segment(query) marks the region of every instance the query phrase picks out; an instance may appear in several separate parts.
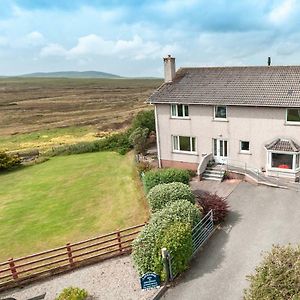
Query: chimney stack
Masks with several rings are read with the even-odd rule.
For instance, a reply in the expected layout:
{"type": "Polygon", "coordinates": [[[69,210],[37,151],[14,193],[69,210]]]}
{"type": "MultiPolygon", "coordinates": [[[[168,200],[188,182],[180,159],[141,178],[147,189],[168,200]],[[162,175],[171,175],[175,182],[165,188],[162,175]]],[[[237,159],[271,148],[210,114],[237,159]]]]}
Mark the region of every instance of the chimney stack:
{"type": "Polygon", "coordinates": [[[268,67],[272,66],[271,65],[271,57],[268,57],[268,67]]]}
{"type": "Polygon", "coordinates": [[[170,82],[172,82],[174,80],[176,71],[175,66],[175,58],[170,55],[168,55],[168,57],[163,58],[164,62],[164,79],[165,83],[170,82]]]}

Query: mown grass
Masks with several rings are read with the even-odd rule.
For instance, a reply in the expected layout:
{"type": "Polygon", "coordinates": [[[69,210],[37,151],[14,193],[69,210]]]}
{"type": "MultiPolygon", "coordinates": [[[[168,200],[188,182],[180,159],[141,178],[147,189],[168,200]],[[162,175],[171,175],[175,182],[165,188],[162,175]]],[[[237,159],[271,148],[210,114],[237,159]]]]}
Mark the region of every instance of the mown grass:
{"type": "Polygon", "coordinates": [[[132,154],[122,156],[113,152],[94,153],[59,157],[53,158],[47,162],[0,175],[0,260],[2,261],[10,257],[17,257],[76,241],[143,222],[148,218],[148,211],[141,187],[137,178],[132,154]]]}

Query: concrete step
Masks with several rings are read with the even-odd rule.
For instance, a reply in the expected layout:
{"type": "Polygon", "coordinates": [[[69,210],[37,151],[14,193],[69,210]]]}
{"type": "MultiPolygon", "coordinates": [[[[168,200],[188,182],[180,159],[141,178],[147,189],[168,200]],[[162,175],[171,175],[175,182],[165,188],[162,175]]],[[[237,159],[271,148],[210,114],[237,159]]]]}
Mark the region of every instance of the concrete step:
{"type": "Polygon", "coordinates": [[[204,176],[203,174],[202,179],[203,180],[208,180],[217,181],[221,182],[222,180],[222,178],[218,178],[209,176],[204,176]]]}
{"type": "Polygon", "coordinates": [[[213,169],[209,169],[207,168],[203,174],[202,177],[204,180],[211,180],[218,181],[222,181],[222,180],[224,176],[225,171],[221,170],[213,169]]]}
{"type": "Polygon", "coordinates": [[[204,173],[209,174],[214,174],[223,176],[224,175],[224,171],[220,170],[206,169],[204,173]]]}

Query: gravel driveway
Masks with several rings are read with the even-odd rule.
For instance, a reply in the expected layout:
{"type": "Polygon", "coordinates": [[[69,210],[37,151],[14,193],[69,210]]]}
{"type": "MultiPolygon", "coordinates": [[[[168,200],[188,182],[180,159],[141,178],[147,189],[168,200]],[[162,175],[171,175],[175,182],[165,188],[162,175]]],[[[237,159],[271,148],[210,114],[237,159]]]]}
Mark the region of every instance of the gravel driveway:
{"type": "Polygon", "coordinates": [[[107,260],[101,263],[95,264],[91,266],[85,267],[63,275],[56,276],[44,281],[35,283],[27,286],[22,289],[15,289],[5,293],[0,294],[0,299],[7,297],[13,297],[19,300],[25,300],[32,297],[46,293],[45,300],[54,300],[56,296],[60,293],[63,288],[71,286],[85,288],[94,299],[101,300],[145,300],[152,299],[153,295],[158,291],[156,289],[148,291],[141,290],[138,276],[132,266],[131,260],[130,256],[124,256],[119,258],[107,260]]]}
{"type": "Polygon", "coordinates": [[[192,266],[178,281],[175,287],[168,290],[163,299],[206,300],[231,300],[242,299],[243,289],[247,287],[246,275],[253,272],[256,266],[261,260],[261,252],[270,250],[273,244],[300,243],[300,196],[299,192],[262,186],[254,186],[242,181],[227,199],[232,211],[222,229],[217,230],[202,250],[192,262],[192,266]]]}

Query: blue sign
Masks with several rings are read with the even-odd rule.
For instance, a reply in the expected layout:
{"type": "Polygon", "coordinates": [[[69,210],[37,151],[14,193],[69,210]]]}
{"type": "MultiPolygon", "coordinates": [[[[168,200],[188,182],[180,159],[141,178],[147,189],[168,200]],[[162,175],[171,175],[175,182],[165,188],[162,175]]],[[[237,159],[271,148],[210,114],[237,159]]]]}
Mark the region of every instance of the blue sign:
{"type": "Polygon", "coordinates": [[[147,289],[156,288],[160,286],[160,276],[155,273],[151,272],[144,274],[140,279],[141,284],[141,288],[143,289],[147,289]]]}

